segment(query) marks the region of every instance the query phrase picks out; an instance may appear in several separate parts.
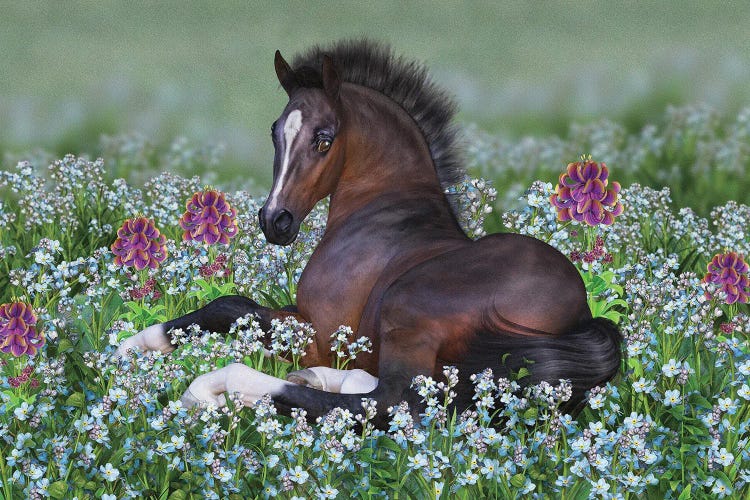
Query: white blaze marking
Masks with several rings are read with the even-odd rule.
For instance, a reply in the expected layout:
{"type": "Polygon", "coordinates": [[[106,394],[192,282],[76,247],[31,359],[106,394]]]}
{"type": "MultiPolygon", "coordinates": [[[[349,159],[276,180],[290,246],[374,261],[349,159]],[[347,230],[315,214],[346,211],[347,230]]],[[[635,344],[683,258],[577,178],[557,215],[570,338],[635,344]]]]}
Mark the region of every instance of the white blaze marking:
{"type": "Polygon", "coordinates": [[[268,208],[272,210],[276,208],[276,198],[281,190],[288,172],[288,166],[293,142],[302,127],[302,115],[299,109],[291,111],[287,116],[284,127],[285,150],[281,169],[273,190],[269,197],[270,202],[268,208]]]}

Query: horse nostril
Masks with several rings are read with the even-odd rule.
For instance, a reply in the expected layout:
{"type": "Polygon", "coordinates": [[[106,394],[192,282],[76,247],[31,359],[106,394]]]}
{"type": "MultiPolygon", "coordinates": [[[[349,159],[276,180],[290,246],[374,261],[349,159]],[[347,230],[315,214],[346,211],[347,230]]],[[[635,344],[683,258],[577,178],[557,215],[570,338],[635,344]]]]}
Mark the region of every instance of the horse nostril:
{"type": "Polygon", "coordinates": [[[286,210],[282,210],[275,218],[273,222],[274,228],[277,234],[283,234],[288,232],[292,225],[293,219],[292,214],[286,210]]]}
{"type": "Polygon", "coordinates": [[[265,231],[265,220],[263,216],[263,207],[261,207],[258,212],[259,225],[262,231],[265,231]]]}

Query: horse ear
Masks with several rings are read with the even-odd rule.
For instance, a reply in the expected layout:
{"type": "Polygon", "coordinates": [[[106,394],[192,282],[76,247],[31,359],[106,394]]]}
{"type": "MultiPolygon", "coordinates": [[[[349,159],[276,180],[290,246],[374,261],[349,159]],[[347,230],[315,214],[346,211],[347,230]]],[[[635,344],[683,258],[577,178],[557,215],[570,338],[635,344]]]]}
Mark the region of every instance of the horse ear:
{"type": "Polygon", "coordinates": [[[330,99],[334,102],[338,101],[341,82],[336,68],[330,56],[324,54],[322,67],[323,87],[325,92],[330,99]]]}
{"type": "Polygon", "coordinates": [[[290,97],[292,93],[298,86],[298,85],[293,71],[289,65],[282,56],[279,50],[276,50],[274,64],[277,77],[281,85],[290,97]]]}

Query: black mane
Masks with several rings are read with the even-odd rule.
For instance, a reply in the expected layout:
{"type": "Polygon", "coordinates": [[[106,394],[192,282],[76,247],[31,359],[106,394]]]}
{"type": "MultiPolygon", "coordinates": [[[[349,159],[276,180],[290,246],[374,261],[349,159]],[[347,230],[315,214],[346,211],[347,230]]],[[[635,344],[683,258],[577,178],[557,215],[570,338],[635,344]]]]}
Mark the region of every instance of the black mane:
{"type": "Polygon", "coordinates": [[[426,140],[441,185],[445,188],[464,180],[465,172],[459,152],[457,127],[451,122],[457,108],[451,96],[432,82],[425,67],[419,63],[395,56],[389,46],[363,39],[359,40],[344,40],[325,47],[315,46],[304,53],[296,55],[292,64],[297,83],[305,87],[322,87],[321,69],[324,54],[332,58],[342,81],[364,86],[382,93],[400,105],[415,121],[426,140]]]}

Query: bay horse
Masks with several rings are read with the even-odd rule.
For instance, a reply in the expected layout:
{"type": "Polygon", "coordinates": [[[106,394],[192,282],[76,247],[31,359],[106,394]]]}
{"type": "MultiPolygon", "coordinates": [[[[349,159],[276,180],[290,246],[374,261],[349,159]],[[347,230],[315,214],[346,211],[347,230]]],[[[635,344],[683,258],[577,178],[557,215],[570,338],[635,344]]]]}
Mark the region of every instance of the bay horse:
{"type": "Polygon", "coordinates": [[[241,296],[224,296],[185,316],[150,327],[123,342],[118,352],[125,355],[131,347],[171,352],[170,330],[196,324],[204,330],[226,332],[236,319],[253,312],[267,330],[272,320],[291,316],[313,325],[317,336],[302,359],[307,367],[281,380],[236,363],[194,379],[183,397],[183,402],[225,404],[224,392],[239,393],[248,405],[269,393],[282,414],[301,407],[312,420],[338,406],[358,414],[364,397],[377,401],[376,425],[386,425],[387,408],[404,400],[417,407],[417,395],[409,386],[416,375],[441,378],[444,364],[459,368],[456,409],[464,409],[472,404],[471,375],[487,368],[504,377],[526,365],[530,373],[525,383],[572,381],[572,397],[566,408],[581,404],[588,389],[612,379],[621,365],[621,337],[615,324],[602,318],[592,318],[581,275],[566,257],[543,241],[516,234],[493,234],[474,241],[463,232],[444,189],[464,176],[457,148],[457,132],[452,120],[456,108],[449,97],[432,83],[422,65],[395,57],[389,47],[367,41],[343,41],[326,48],[316,47],[297,57],[291,67],[277,51],[274,68],[289,103],[271,128],[275,148],[272,189],[257,217],[268,243],[287,245],[295,240],[302,221],[320,199],[331,196],[325,232],[298,281],[297,304],[276,311],[241,296]],[[353,370],[331,369],[330,335],[341,325],[349,325],[372,341],[372,353],[358,356],[353,370]]]}

